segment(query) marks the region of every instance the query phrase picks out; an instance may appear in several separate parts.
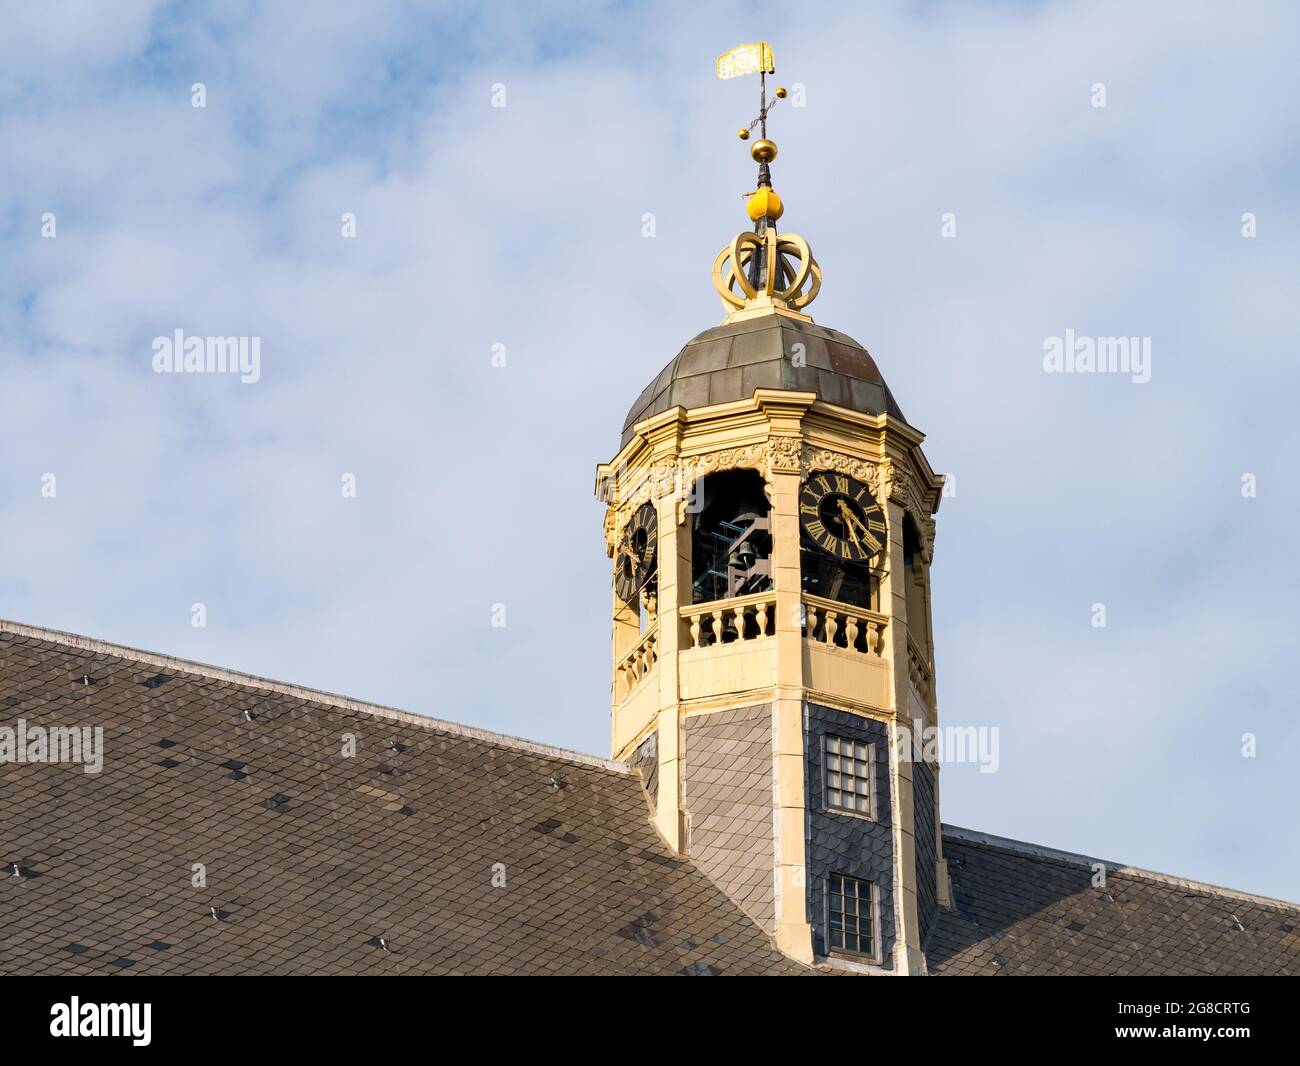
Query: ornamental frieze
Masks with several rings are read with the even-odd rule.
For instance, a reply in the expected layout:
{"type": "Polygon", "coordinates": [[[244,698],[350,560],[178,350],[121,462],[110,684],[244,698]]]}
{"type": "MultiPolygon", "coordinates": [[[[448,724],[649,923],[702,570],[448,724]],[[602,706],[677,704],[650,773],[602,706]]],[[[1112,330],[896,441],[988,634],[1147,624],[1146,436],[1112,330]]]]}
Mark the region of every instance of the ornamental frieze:
{"type": "Polygon", "coordinates": [[[617,512],[613,506],[607,506],[604,518],[604,533],[607,557],[613,557],[616,542],[615,535],[617,512]]]}
{"type": "MultiPolygon", "coordinates": [[[[678,524],[689,511],[695,485],[698,479],[709,474],[735,469],[753,469],[764,475],[769,481],[774,457],[779,452],[766,441],[730,448],[679,459],[661,458],[648,469],[636,468],[625,470],[615,478],[618,486],[615,497],[618,501],[614,528],[619,530],[640,505],[648,500],[671,496],[678,500],[678,524]]],[[[797,446],[795,438],[779,438],[781,455],[788,457],[791,451],[784,441],[789,440],[797,446]]]]}
{"type": "Polygon", "coordinates": [[[805,474],[820,470],[828,470],[847,475],[867,484],[874,496],[880,497],[880,466],[875,463],[852,457],[830,450],[804,445],[801,452],[801,473],[805,474]]]}
{"type": "Polygon", "coordinates": [[[687,514],[695,510],[697,485],[700,478],[709,474],[738,469],[753,469],[764,475],[765,482],[770,483],[771,446],[768,440],[750,445],[736,447],[684,458],[681,462],[681,472],[677,511],[678,524],[683,523],[687,514]]]}
{"type": "Polygon", "coordinates": [[[802,453],[801,438],[790,436],[775,436],[770,439],[769,472],[799,473],[802,453]]]}
{"type": "Polygon", "coordinates": [[[615,478],[617,506],[606,517],[606,545],[611,553],[619,531],[634,512],[646,501],[672,497],[677,501],[677,521],[680,525],[691,511],[697,481],[708,474],[737,469],[753,469],[764,475],[770,499],[773,473],[807,474],[819,470],[828,470],[854,477],[868,486],[877,499],[898,502],[911,514],[921,534],[923,554],[929,559],[935,527],[909,470],[890,460],[878,463],[805,443],[797,436],[774,436],[765,441],[680,458],[662,457],[648,467],[628,468],[615,478]]]}

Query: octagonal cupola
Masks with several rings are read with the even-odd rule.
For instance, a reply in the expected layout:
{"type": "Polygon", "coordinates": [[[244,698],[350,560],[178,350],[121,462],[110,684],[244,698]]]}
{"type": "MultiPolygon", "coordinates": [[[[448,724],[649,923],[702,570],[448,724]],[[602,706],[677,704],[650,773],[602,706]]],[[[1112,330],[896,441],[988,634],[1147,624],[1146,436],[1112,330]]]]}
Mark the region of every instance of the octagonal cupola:
{"type": "Polygon", "coordinates": [[[846,335],[814,323],[808,310],[824,280],[806,239],[776,229],[786,210],[771,183],[776,147],[766,136],[771,48],[755,44],[745,61],[761,79],[757,186],[746,207],[752,226],[731,239],[714,258],[712,278],[725,310],[724,322],[697,335],[647,386],[624,420],[619,451],[597,470],[597,495],[605,505],[605,548],[612,561],[611,753],[643,770],[657,829],[677,851],[690,856],[796,959],[826,958],[897,973],[923,971],[922,944],[948,891],[939,833],[937,766],[925,760],[912,735],[936,724],[929,571],[941,484],[921,452],[922,435],[906,421],[870,353],[846,335]]]}

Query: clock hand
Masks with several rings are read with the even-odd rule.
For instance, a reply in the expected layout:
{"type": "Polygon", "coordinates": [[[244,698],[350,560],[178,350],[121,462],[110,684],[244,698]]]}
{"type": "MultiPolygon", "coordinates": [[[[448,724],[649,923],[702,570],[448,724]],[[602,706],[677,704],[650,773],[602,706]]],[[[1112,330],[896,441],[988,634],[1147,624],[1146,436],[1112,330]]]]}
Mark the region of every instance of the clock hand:
{"type": "Polygon", "coordinates": [[[869,526],[865,525],[860,518],[850,510],[846,510],[846,515],[864,534],[868,542],[869,550],[874,554],[879,552],[882,547],[880,540],[875,537],[871,532],[869,526]]]}
{"type": "Polygon", "coordinates": [[[849,533],[855,545],[861,550],[861,543],[856,532],[853,527],[854,524],[861,525],[861,524],[848,508],[844,500],[841,499],[837,501],[840,509],[842,519],[846,529],[849,533]]]}
{"type": "MultiPolygon", "coordinates": [[[[863,532],[868,542],[870,549],[873,554],[879,551],[881,547],[880,541],[872,535],[869,527],[863,523],[859,517],[840,500],[841,506],[844,510],[845,523],[847,527],[850,522],[863,532]]],[[[855,535],[855,542],[858,540],[855,535]]]]}
{"type": "Polygon", "coordinates": [[[841,501],[840,501],[845,517],[865,533],[870,531],[868,528],[856,514],[841,501]]]}

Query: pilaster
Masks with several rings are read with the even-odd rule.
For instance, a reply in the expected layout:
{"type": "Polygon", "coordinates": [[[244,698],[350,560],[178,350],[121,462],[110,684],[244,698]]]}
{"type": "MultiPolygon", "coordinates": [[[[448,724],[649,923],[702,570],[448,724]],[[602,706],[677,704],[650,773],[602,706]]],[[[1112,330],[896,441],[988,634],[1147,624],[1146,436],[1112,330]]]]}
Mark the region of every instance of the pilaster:
{"type": "Polygon", "coordinates": [[[679,478],[673,475],[653,489],[659,532],[658,624],[658,702],[657,725],[659,761],[657,805],[655,823],[660,833],[675,851],[682,854],[686,849],[682,790],[680,676],[679,657],[682,634],[680,607],[691,602],[690,536],[687,526],[679,521],[679,478]]]}
{"type": "Polygon", "coordinates": [[[773,537],[773,573],[776,602],[775,635],[777,668],[774,707],[775,728],[777,927],[778,946],[790,956],[809,962],[812,958],[812,933],[807,914],[806,865],[806,748],[805,737],[798,509],[799,475],[796,469],[773,470],[770,478],[773,537]]]}
{"type": "Polygon", "coordinates": [[[913,752],[901,750],[910,734],[899,732],[900,719],[906,724],[910,693],[906,582],[903,535],[904,507],[891,493],[882,503],[886,512],[888,531],[887,567],[881,586],[882,609],[891,617],[886,633],[887,650],[892,674],[893,719],[890,728],[890,766],[895,785],[892,793],[895,869],[895,968],[901,974],[920,973],[922,964],[916,878],[915,825],[910,758],[913,752]]]}

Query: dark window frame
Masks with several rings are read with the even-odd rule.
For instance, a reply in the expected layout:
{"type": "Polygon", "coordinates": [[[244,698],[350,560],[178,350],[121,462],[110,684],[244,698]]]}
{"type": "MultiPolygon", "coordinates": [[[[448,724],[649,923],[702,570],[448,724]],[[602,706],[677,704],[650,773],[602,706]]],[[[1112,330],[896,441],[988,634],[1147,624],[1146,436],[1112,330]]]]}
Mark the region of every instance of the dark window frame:
{"type": "Polygon", "coordinates": [[[823,894],[823,910],[825,925],[825,939],[827,954],[881,965],[880,950],[880,903],[876,882],[842,873],[831,873],[826,876],[823,894]],[[846,882],[855,885],[855,897],[856,907],[853,915],[857,929],[854,935],[857,941],[857,947],[848,947],[848,934],[843,922],[844,914],[843,904],[850,898],[845,894],[846,882]],[[861,950],[861,924],[864,916],[861,905],[861,893],[864,886],[869,895],[869,902],[865,916],[870,923],[869,950],[861,950]],[[837,894],[842,901],[840,938],[841,942],[839,946],[833,944],[834,931],[832,924],[832,900],[837,894]],[[834,882],[841,882],[840,893],[834,893],[834,882]]]}
{"type": "MultiPolygon", "coordinates": [[[[822,794],[822,807],[827,813],[854,817],[873,822],[879,822],[877,803],[877,754],[875,742],[857,739],[828,731],[822,734],[820,749],[820,763],[822,794]],[[846,757],[841,751],[831,752],[828,747],[832,741],[863,747],[867,753],[865,759],[859,759],[855,753],[852,757],[853,762],[865,762],[868,771],[866,796],[869,810],[864,811],[832,803],[830,795],[833,790],[842,794],[847,790],[841,788],[832,789],[829,778],[832,771],[843,775],[843,770],[831,771],[829,759],[833,756],[842,760],[846,757]]],[[[850,776],[855,782],[861,779],[855,770],[850,776]]],[[[863,795],[855,790],[853,794],[857,797],[863,795]]]]}

